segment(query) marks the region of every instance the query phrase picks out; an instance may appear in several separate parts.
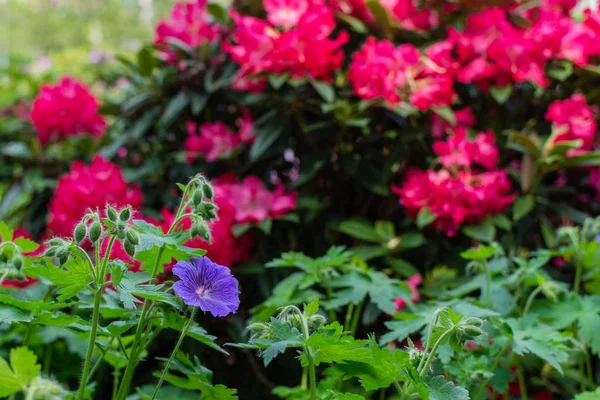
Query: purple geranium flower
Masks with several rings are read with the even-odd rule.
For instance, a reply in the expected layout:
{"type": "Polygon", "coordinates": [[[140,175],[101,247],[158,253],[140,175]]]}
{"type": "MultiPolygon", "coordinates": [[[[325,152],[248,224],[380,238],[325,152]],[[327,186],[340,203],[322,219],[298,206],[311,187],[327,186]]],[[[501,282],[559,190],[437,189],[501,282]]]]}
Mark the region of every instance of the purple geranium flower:
{"type": "Polygon", "coordinates": [[[215,263],[205,256],[200,258],[193,258],[189,261],[180,261],[173,268],[173,273],[181,279],[172,286],[176,293],[183,299],[185,304],[196,306],[206,312],[210,312],[213,316],[218,317],[226,316],[230,313],[236,313],[240,303],[239,299],[238,282],[231,274],[229,268],[215,263]]]}

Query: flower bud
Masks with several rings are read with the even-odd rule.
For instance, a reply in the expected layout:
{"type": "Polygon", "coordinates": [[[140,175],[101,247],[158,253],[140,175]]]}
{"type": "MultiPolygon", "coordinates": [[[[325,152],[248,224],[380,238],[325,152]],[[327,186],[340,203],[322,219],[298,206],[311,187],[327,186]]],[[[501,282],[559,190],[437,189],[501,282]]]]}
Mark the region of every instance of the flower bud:
{"type": "Polygon", "coordinates": [[[131,216],[131,210],[128,206],[127,208],[122,209],[119,215],[119,217],[120,221],[127,222],[128,222],[131,216]]]}
{"type": "Polygon", "coordinates": [[[480,328],[477,327],[472,325],[468,325],[463,328],[464,333],[467,338],[471,339],[475,338],[479,336],[483,333],[480,328]]]}
{"type": "Polygon", "coordinates": [[[17,270],[20,270],[23,264],[23,259],[21,255],[15,255],[12,260],[13,265],[14,265],[17,270]]]}
{"type": "Polygon", "coordinates": [[[63,239],[59,238],[52,238],[52,239],[48,241],[48,244],[51,246],[55,246],[62,245],[66,242],[63,239]]]}
{"type": "Polygon", "coordinates": [[[130,243],[134,245],[138,245],[139,243],[139,238],[137,234],[132,230],[128,230],[126,233],[126,240],[130,242],[130,243]]]}
{"type": "Polygon", "coordinates": [[[130,257],[133,257],[135,254],[135,246],[130,242],[126,240],[123,245],[125,250],[130,257]]]}
{"type": "Polygon", "coordinates": [[[202,203],[203,199],[203,195],[201,191],[197,189],[193,192],[192,197],[192,201],[195,207],[199,206],[202,203]]]}
{"type": "Polygon", "coordinates": [[[60,265],[64,265],[68,260],[68,256],[69,256],[68,252],[65,254],[60,255],[62,256],[58,256],[58,258],[60,265]]]}
{"type": "Polygon", "coordinates": [[[197,223],[197,230],[198,236],[199,236],[206,241],[209,242],[211,241],[211,237],[210,230],[207,225],[204,221],[200,221],[202,222],[197,223]]]}
{"type": "Polygon", "coordinates": [[[52,257],[56,255],[56,247],[49,247],[44,253],[45,256],[52,257]]]}
{"type": "Polygon", "coordinates": [[[106,213],[109,220],[116,223],[118,218],[116,210],[110,206],[107,206],[106,213]]]}
{"type": "Polygon", "coordinates": [[[94,243],[99,240],[100,237],[102,233],[102,227],[100,223],[96,221],[92,223],[90,227],[89,234],[90,240],[94,243]]]}
{"type": "Polygon", "coordinates": [[[206,219],[210,220],[213,219],[217,218],[217,216],[216,212],[212,210],[208,210],[206,214],[206,219]]]}
{"type": "Polygon", "coordinates": [[[56,251],[55,256],[60,259],[66,257],[68,257],[69,253],[69,251],[68,247],[64,246],[56,248],[56,251]]]}
{"type": "Polygon", "coordinates": [[[204,195],[208,200],[212,200],[214,195],[213,189],[211,185],[207,183],[206,183],[202,186],[202,190],[204,194],[204,195]]]}
{"type": "Polygon", "coordinates": [[[85,224],[83,223],[79,223],[76,227],[74,232],[74,236],[75,240],[78,244],[82,242],[85,238],[87,234],[87,228],[85,224]]]}

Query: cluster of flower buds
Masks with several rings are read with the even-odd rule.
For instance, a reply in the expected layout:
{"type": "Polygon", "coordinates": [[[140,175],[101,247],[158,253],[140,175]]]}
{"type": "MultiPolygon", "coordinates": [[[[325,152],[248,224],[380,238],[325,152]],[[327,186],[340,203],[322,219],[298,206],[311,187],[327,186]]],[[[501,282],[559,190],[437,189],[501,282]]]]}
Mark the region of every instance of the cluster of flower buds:
{"type": "Polygon", "coordinates": [[[4,246],[0,246],[0,276],[6,279],[23,279],[23,276],[20,272],[24,262],[24,259],[18,247],[11,242],[3,242],[4,246]]]}
{"type": "Polygon", "coordinates": [[[271,324],[262,322],[255,322],[257,323],[250,324],[247,328],[250,334],[250,341],[260,339],[274,339],[275,337],[271,324]]]}
{"type": "Polygon", "coordinates": [[[458,325],[457,323],[457,336],[464,338],[464,340],[472,340],[478,337],[484,333],[481,328],[483,324],[483,320],[479,318],[475,317],[470,317],[463,320],[462,319],[458,325]]]}
{"type": "Polygon", "coordinates": [[[132,216],[132,212],[130,207],[124,208],[118,212],[108,204],[106,211],[107,218],[109,222],[108,225],[114,228],[114,233],[118,239],[122,241],[125,250],[129,256],[133,257],[135,254],[135,249],[140,243],[140,239],[138,235],[129,223],[132,216]]]}
{"type": "Polygon", "coordinates": [[[60,265],[64,265],[67,261],[71,252],[72,242],[61,238],[55,237],[47,242],[47,248],[44,254],[46,256],[55,258],[59,261],[60,265]]]}
{"type": "Polygon", "coordinates": [[[189,203],[195,215],[199,216],[201,218],[194,218],[192,226],[190,230],[192,237],[199,237],[208,242],[212,241],[209,227],[206,221],[209,221],[217,218],[218,207],[213,203],[214,195],[214,190],[208,181],[201,175],[197,175],[190,183],[192,189],[189,203]]]}
{"type": "Polygon", "coordinates": [[[79,245],[87,238],[94,244],[99,241],[104,231],[101,223],[100,218],[97,212],[88,212],[82,219],[80,223],[76,225],[73,235],[75,242],[79,245]]]}
{"type": "Polygon", "coordinates": [[[298,308],[294,306],[288,306],[282,308],[279,313],[277,318],[281,321],[298,329],[298,330],[302,330],[302,326],[305,320],[309,331],[313,331],[323,324],[325,324],[327,321],[326,317],[321,314],[317,313],[312,314],[308,315],[305,311],[304,313],[298,312],[298,308]]]}

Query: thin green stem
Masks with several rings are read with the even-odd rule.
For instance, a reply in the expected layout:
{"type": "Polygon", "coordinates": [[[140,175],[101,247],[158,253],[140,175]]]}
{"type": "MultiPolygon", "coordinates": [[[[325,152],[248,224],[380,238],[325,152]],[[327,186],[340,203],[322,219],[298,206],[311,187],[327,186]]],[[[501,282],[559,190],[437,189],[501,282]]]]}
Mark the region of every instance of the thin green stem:
{"type": "Polygon", "coordinates": [[[486,279],[486,291],[485,304],[489,306],[491,305],[491,288],[492,280],[491,273],[488,268],[486,262],[483,262],[482,265],[485,275],[486,279]]]}
{"type": "Polygon", "coordinates": [[[79,246],[74,247],[79,251],[79,253],[83,255],[84,259],[87,261],[89,269],[90,269],[94,282],[98,282],[96,274],[98,272],[94,270],[94,265],[88,253],[79,246]]]}
{"type": "Polygon", "coordinates": [[[358,326],[358,322],[362,313],[362,309],[364,304],[364,298],[359,304],[354,311],[351,324],[350,327],[353,337],[354,336],[357,330],[358,326]]]}
{"type": "Polygon", "coordinates": [[[542,290],[542,286],[538,286],[535,290],[532,291],[527,300],[525,306],[523,310],[522,316],[525,316],[529,310],[533,302],[536,297],[542,290]]]}
{"type": "Polygon", "coordinates": [[[306,389],[308,388],[308,368],[303,368],[302,372],[301,381],[301,388],[305,390],[306,389]]]}
{"type": "Polygon", "coordinates": [[[519,365],[517,366],[518,376],[518,380],[520,388],[521,398],[521,400],[528,400],[527,389],[525,381],[525,379],[522,367],[519,365]]]}
{"type": "Polygon", "coordinates": [[[581,277],[583,268],[583,263],[581,262],[577,262],[576,265],[576,269],[574,285],[574,292],[578,294],[580,290],[581,281],[581,277]]]}
{"type": "Polygon", "coordinates": [[[400,395],[403,395],[403,391],[401,387],[397,381],[394,381],[394,384],[396,388],[400,395]]]}
{"type": "Polygon", "coordinates": [[[180,335],[179,339],[176,344],[174,349],[171,354],[167,362],[161,375],[158,383],[153,393],[151,400],[155,399],[162,384],[170,368],[170,366],[178,351],[184,339],[191,324],[193,323],[197,308],[193,306],[192,312],[189,319],[186,324],[183,328],[180,335]]]}
{"type": "Polygon", "coordinates": [[[420,377],[423,377],[428,369],[438,348],[443,342],[446,338],[449,335],[454,332],[454,328],[451,328],[442,334],[436,342],[432,348],[431,352],[430,352],[428,357],[419,374],[420,377]]]}
{"type": "Polygon", "coordinates": [[[90,335],[90,339],[88,344],[88,348],[85,360],[78,393],[77,398],[79,400],[83,400],[84,398],[86,385],[88,380],[88,376],[94,351],[96,335],[99,317],[99,312],[100,304],[102,297],[102,290],[99,288],[96,292],[93,311],[90,335]]]}
{"type": "MultiPolygon", "coordinates": [[[[490,370],[490,372],[494,373],[494,372],[498,366],[500,360],[505,351],[507,350],[511,342],[509,339],[507,342],[500,351],[497,355],[492,366],[490,370]]],[[[489,377],[482,383],[482,384],[475,398],[475,400],[480,400],[484,393],[485,388],[486,388],[488,383],[493,376],[493,375],[489,377]]]]}
{"type": "Polygon", "coordinates": [[[350,329],[351,320],[353,313],[354,308],[354,304],[352,303],[351,302],[348,306],[345,318],[344,327],[346,330],[350,329]]]}
{"type": "Polygon", "coordinates": [[[316,400],[317,398],[316,375],[315,367],[313,357],[311,353],[311,351],[307,346],[307,351],[309,352],[308,359],[308,363],[310,386],[310,396],[311,400],[316,400]]]}
{"type": "Polygon", "coordinates": [[[28,325],[23,342],[23,346],[27,347],[32,337],[33,332],[35,324],[35,322],[30,322],[28,325]]]}
{"type": "Polygon", "coordinates": [[[113,382],[112,399],[115,399],[117,395],[119,384],[119,379],[121,375],[120,370],[121,369],[115,369],[113,372],[113,382]]]}
{"type": "Polygon", "coordinates": [[[91,370],[89,374],[87,383],[88,385],[91,378],[103,360],[105,355],[106,355],[106,351],[102,350],[103,349],[99,347],[102,352],[102,356],[98,358],[91,370]]]}
{"type": "Polygon", "coordinates": [[[6,271],[0,278],[0,287],[8,274],[8,271],[6,271]]]}
{"type": "MultiPolygon", "coordinates": [[[[337,320],[336,313],[335,315],[335,311],[332,307],[330,310],[329,308],[329,316],[330,322],[333,322],[337,320]]],[[[332,290],[330,287],[326,287],[327,294],[329,302],[332,298],[332,290]]]]}
{"type": "Polygon", "coordinates": [[[589,351],[586,349],[584,350],[585,354],[586,368],[587,376],[589,380],[589,386],[591,389],[595,388],[595,383],[593,375],[593,371],[592,366],[591,359],[589,351]]]}

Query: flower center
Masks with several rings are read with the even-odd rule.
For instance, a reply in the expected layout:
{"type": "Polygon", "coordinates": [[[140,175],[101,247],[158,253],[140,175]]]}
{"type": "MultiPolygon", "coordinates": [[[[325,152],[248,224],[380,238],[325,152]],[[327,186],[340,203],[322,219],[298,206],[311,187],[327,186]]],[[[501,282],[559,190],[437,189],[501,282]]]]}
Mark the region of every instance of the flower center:
{"type": "Polygon", "coordinates": [[[200,297],[204,297],[207,291],[208,291],[208,287],[202,286],[200,286],[196,291],[196,292],[200,297]]]}

